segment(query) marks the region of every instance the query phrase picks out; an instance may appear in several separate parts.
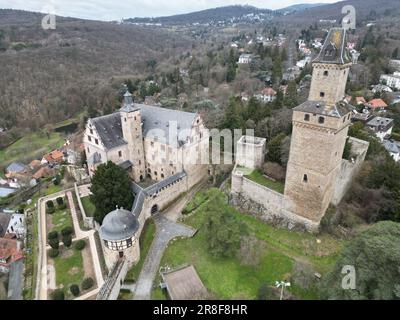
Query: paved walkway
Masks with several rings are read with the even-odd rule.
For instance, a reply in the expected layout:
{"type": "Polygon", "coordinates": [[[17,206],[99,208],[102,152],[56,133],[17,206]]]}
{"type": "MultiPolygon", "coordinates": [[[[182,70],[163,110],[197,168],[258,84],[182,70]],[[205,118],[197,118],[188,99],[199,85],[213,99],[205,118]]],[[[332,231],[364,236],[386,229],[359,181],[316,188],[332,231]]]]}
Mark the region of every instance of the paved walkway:
{"type": "MultiPolygon", "coordinates": [[[[46,214],[46,210],[45,205],[48,200],[53,200],[61,196],[66,196],[68,200],[70,210],[74,228],[75,234],[74,242],[83,239],[88,238],[89,240],[94,270],[98,288],[93,290],[82,296],[75,299],[76,300],[82,300],[94,295],[99,291],[99,289],[104,283],[94,235],[95,231],[94,230],[86,231],[81,230],[72,194],[73,190],[69,189],[50,196],[39,199],[38,213],[39,215],[39,242],[40,246],[39,251],[39,265],[38,274],[40,274],[39,280],[37,283],[37,290],[36,299],[43,300],[49,299],[47,293],[49,285],[49,272],[47,264],[47,245],[46,214]]],[[[79,193],[86,192],[86,186],[83,186],[79,193]]]]}
{"type": "Polygon", "coordinates": [[[135,291],[133,297],[134,300],[147,300],[151,299],[151,292],[154,280],[159,270],[161,259],[168,243],[173,239],[177,237],[193,237],[197,230],[183,224],[175,222],[182,216],[182,211],[187,204],[202,187],[206,180],[191,189],[186,196],[178,200],[170,207],[163,212],[156,215],[154,218],[156,226],[156,233],[150,249],[148,253],[140,274],[138,280],[135,285],[135,291]]]}
{"type": "Polygon", "coordinates": [[[135,300],[149,300],[151,297],[151,293],[153,282],[157,274],[164,251],[169,241],[177,237],[192,237],[196,231],[189,227],[172,221],[163,216],[163,213],[159,213],[154,218],[157,230],[152,244],[145,261],[138,279],[135,290],[134,297],[135,300]]]}

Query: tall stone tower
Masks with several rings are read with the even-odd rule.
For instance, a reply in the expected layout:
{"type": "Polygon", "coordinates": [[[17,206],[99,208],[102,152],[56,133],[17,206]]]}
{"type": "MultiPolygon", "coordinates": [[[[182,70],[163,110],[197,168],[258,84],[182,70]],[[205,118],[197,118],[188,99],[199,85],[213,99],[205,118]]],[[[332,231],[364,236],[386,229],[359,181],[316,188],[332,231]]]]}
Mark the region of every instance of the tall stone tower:
{"type": "Polygon", "coordinates": [[[123,137],[128,144],[128,148],[127,146],[130,161],[133,161],[132,166],[131,177],[137,182],[141,181],[145,176],[145,165],[143,141],[142,132],[142,125],[140,108],[139,108],[134,105],[132,95],[127,91],[124,96],[124,102],[122,108],[120,109],[123,137]]]}
{"type": "Polygon", "coordinates": [[[319,55],[313,62],[313,73],[309,100],[295,108],[293,114],[293,129],[285,188],[285,209],[318,224],[324,215],[332,199],[336,177],[340,168],[350,122],[352,107],[344,101],[345,89],[351,61],[345,48],[346,34],[345,29],[335,28],[330,30],[325,43],[319,55]]]}

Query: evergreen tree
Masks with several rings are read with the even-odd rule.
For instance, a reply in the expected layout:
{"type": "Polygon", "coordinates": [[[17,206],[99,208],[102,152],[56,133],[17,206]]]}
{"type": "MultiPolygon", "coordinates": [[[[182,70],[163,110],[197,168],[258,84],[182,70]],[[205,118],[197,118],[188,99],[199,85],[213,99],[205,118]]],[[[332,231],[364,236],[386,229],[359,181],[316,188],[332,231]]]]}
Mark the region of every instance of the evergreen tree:
{"type": "Polygon", "coordinates": [[[286,106],[290,107],[294,107],[298,105],[297,96],[297,87],[296,82],[292,81],[290,82],[289,83],[287,89],[287,95],[285,101],[286,106]]]}
{"type": "Polygon", "coordinates": [[[95,219],[97,222],[101,223],[106,215],[111,211],[115,210],[116,206],[122,207],[130,209],[133,203],[134,198],[131,189],[131,180],[127,172],[117,165],[110,161],[105,164],[99,165],[92,179],[92,183],[91,190],[92,194],[90,197],[96,208],[95,219]]]}
{"type": "Polygon", "coordinates": [[[235,129],[239,129],[243,127],[243,119],[239,110],[239,104],[236,98],[232,97],[230,100],[228,105],[225,111],[222,127],[223,128],[234,130],[235,129]]]}
{"type": "Polygon", "coordinates": [[[233,257],[239,247],[240,243],[241,224],[234,217],[227,206],[222,196],[217,196],[208,202],[206,211],[208,214],[204,223],[205,230],[205,234],[207,241],[208,249],[211,254],[216,257],[233,257]]]}
{"type": "Polygon", "coordinates": [[[267,145],[268,152],[267,155],[267,159],[272,162],[275,162],[279,164],[282,164],[281,159],[281,146],[284,139],[286,136],[282,133],[271,139],[267,145]]]}
{"type": "Polygon", "coordinates": [[[333,270],[324,278],[320,286],[320,294],[322,299],[348,300],[396,300],[400,299],[400,234],[400,224],[392,222],[386,221],[374,225],[354,238],[343,251],[333,270]],[[355,276],[355,289],[344,290],[342,286],[343,282],[348,284],[342,271],[344,266],[354,266],[355,276]]]}

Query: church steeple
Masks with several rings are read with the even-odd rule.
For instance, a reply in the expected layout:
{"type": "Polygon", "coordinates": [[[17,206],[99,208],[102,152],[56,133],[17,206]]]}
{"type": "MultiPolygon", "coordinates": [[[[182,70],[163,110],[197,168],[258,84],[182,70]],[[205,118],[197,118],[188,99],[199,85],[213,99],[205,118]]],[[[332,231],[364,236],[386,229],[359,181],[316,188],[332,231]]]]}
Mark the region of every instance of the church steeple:
{"type": "Polygon", "coordinates": [[[124,104],[125,106],[132,105],[133,103],[133,99],[132,95],[129,91],[128,89],[124,95],[124,104]]]}

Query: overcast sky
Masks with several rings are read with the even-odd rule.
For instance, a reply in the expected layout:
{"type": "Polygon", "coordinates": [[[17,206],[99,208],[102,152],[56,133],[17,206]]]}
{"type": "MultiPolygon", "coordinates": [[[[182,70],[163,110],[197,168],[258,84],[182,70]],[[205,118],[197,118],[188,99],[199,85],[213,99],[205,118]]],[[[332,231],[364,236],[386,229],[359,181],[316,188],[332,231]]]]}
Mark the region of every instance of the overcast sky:
{"type": "Polygon", "coordinates": [[[57,15],[100,20],[118,20],[122,18],[137,17],[147,17],[166,16],[175,14],[184,13],[234,4],[251,5],[261,8],[276,9],[299,3],[331,3],[340,1],[338,0],[241,0],[143,0],[82,0],[0,0],[0,8],[6,8],[19,9],[29,11],[44,12],[49,13],[48,7],[53,3],[57,15]]]}

